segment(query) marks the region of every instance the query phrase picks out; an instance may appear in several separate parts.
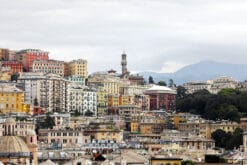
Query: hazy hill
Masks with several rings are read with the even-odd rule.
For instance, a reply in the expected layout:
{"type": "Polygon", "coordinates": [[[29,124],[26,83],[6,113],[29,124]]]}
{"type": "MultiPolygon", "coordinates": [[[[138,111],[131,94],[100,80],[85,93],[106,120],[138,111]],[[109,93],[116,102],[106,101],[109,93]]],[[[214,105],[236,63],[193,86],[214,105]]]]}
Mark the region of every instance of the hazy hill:
{"type": "Polygon", "coordinates": [[[230,76],[237,80],[242,81],[247,80],[247,64],[236,64],[224,63],[209,61],[204,61],[198,63],[186,66],[182,68],[176,72],[172,73],[163,73],[147,72],[143,72],[139,73],[139,74],[144,76],[147,81],[148,81],[148,77],[151,75],[153,78],[155,82],[157,82],[161,80],[165,80],[168,83],[169,79],[173,79],[176,84],[183,84],[184,82],[195,81],[203,81],[216,78],[216,77],[223,76],[230,76]]]}

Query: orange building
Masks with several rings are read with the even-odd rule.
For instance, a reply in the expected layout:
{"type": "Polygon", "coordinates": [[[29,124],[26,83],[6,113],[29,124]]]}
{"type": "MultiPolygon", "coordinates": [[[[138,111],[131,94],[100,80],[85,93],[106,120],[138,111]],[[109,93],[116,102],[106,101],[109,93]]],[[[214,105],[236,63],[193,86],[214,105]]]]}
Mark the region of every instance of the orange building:
{"type": "Polygon", "coordinates": [[[2,67],[10,67],[11,69],[12,74],[17,73],[23,72],[23,66],[21,62],[17,61],[4,61],[2,65],[2,67]]]}
{"type": "Polygon", "coordinates": [[[34,49],[25,49],[27,50],[22,50],[16,53],[16,60],[22,62],[24,70],[25,71],[31,71],[32,67],[32,62],[35,60],[48,60],[49,58],[48,54],[49,54],[48,52],[40,50],[34,49]]]}

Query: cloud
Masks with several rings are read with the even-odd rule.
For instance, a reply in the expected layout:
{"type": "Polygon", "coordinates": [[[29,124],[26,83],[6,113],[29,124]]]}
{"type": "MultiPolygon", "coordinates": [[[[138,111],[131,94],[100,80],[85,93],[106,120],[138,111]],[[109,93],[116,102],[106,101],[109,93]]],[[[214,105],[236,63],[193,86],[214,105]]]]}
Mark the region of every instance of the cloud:
{"type": "Polygon", "coordinates": [[[124,1],[118,0],[41,0],[34,1],[30,0],[14,0],[10,1],[6,0],[1,0],[0,20],[1,24],[0,29],[0,47],[6,47],[12,49],[39,48],[50,52],[51,58],[67,61],[78,58],[84,58],[88,60],[89,64],[89,71],[106,70],[112,68],[120,71],[121,52],[125,49],[128,56],[128,69],[134,71],[148,70],[165,71],[172,71],[184,65],[204,60],[213,60],[226,62],[241,63],[247,60],[246,52],[247,36],[247,24],[245,16],[247,15],[247,2],[244,0],[238,0],[234,1],[230,0],[175,0],[128,0],[124,1]]]}
{"type": "Polygon", "coordinates": [[[185,64],[173,61],[167,61],[169,62],[165,62],[162,67],[161,72],[166,73],[173,73],[185,66],[187,65],[185,64]]]}

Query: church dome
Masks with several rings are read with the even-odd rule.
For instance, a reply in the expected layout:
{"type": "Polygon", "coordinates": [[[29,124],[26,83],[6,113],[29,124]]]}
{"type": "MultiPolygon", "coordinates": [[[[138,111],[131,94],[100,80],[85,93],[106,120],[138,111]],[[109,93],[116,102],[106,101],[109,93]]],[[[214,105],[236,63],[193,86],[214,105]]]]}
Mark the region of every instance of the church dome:
{"type": "Polygon", "coordinates": [[[20,157],[26,157],[30,156],[30,152],[27,145],[23,139],[17,136],[4,136],[0,137],[0,157],[13,157],[11,156],[20,157]]]}

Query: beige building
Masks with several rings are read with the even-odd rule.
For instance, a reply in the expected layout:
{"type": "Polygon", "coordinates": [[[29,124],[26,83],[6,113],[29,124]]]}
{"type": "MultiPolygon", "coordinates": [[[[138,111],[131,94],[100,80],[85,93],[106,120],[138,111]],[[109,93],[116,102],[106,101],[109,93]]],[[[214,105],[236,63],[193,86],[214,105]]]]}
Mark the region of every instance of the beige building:
{"type": "MultiPolygon", "coordinates": [[[[19,120],[15,121],[15,135],[20,136],[27,136],[29,131],[32,130],[34,131],[35,129],[35,125],[33,121],[17,121],[19,120]]],[[[4,126],[7,120],[8,119],[2,119],[2,121],[0,123],[0,136],[2,136],[6,133],[5,132],[4,126]]]]}
{"type": "Polygon", "coordinates": [[[51,60],[34,60],[32,63],[32,72],[50,73],[57,74],[61,76],[64,76],[64,69],[65,71],[64,63],[63,61],[51,60]]]}
{"type": "Polygon", "coordinates": [[[82,129],[78,129],[77,128],[73,129],[51,129],[53,130],[47,129],[40,129],[39,132],[39,141],[43,142],[45,144],[49,144],[51,147],[57,145],[55,146],[66,147],[71,147],[85,144],[90,142],[90,136],[84,135],[84,133],[82,129]]]}
{"type": "Polygon", "coordinates": [[[211,134],[218,129],[221,129],[225,131],[226,132],[234,132],[234,130],[241,126],[236,122],[227,121],[215,122],[208,122],[210,121],[199,122],[193,121],[195,122],[191,122],[179,123],[178,126],[178,130],[183,131],[190,132],[198,135],[202,137],[209,138],[211,138],[211,134]]]}
{"type": "Polygon", "coordinates": [[[114,141],[118,143],[122,143],[123,141],[123,131],[116,127],[113,123],[105,122],[91,122],[88,127],[84,130],[84,134],[86,135],[90,135],[92,139],[101,140],[110,140],[114,141]]]}
{"type": "Polygon", "coordinates": [[[119,95],[120,93],[120,87],[122,84],[122,82],[119,77],[116,77],[111,75],[107,73],[98,72],[89,76],[88,81],[88,85],[96,88],[100,88],[100,90],[106,92],[108,94],[115,95],[119,95]]]}
{"type": "Polygon", "coordinates": [[[68,68],[70,76],[71,75],[78,75],[84,77],[82,78],[87,78],[88,76],[88,68],[87,64],[88,66],[87,60],[79,59],[78,60],[74,60],[68,63],[68,68]]]}

